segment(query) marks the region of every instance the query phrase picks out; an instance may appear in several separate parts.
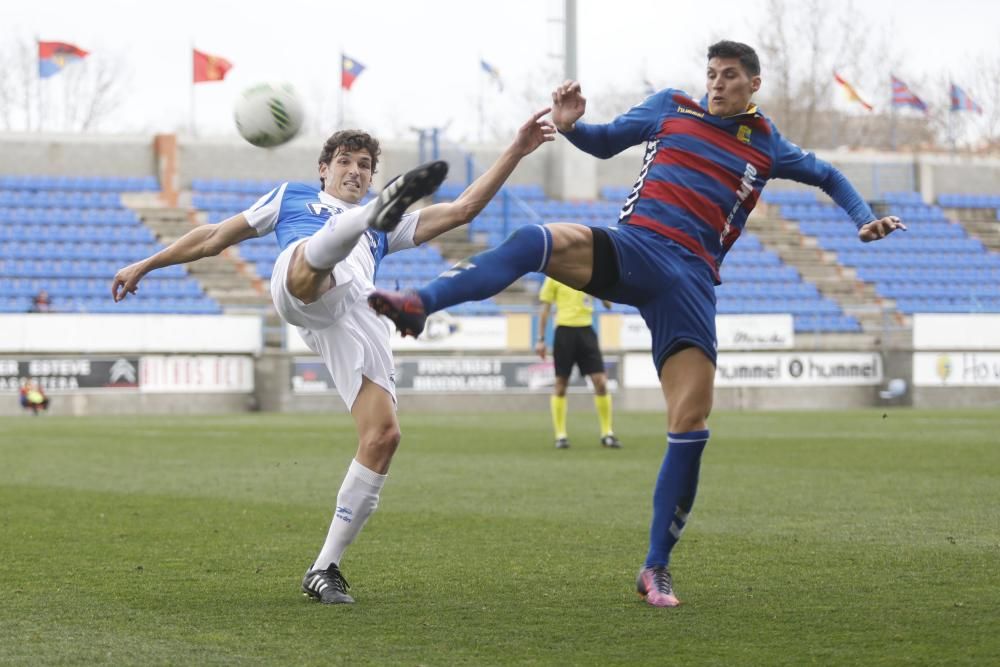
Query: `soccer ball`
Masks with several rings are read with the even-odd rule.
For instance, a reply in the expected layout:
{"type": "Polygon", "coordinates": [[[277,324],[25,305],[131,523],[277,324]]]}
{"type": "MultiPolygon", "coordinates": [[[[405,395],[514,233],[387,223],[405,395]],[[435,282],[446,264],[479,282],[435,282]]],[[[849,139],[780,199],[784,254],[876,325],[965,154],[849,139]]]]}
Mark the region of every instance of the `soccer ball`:
{"type": "Polygon", "coordinates": [[[245,90],[235,104],[234,115],[237,130],[246,141],[258,147],[274,147],[285,143],[293,138],[298,132],[302,125],[304,114],[302,105],[294,88],[288,83],[261,83],[245,90]]]}

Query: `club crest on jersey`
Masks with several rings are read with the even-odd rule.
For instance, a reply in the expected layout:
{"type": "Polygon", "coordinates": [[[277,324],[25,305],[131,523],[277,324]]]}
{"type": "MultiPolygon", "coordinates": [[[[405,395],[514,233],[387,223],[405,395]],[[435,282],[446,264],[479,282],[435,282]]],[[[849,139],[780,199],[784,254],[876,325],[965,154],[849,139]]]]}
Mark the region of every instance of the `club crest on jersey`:
{"type": "Polygon", "coordinates": [[[737,132],[737,139],[743,143],[750,144],[751,138],[751,128],[746,125],[739,125],[737,132]]]}
{"type": "Polygon", "coordinates": [[[312,202],[307,204],[308,210],[314,215],[319,216],[323,215],[330,216],[337,214],[343,213],[343,209],[331,205],[318,202],[312,202]]]}

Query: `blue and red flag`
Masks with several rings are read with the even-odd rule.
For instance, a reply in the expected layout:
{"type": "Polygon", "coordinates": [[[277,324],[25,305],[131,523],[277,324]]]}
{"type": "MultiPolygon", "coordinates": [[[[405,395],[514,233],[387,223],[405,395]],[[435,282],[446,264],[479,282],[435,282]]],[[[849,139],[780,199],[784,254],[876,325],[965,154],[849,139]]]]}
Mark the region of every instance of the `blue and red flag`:
{"type": "Polygon", "coordinates": [[[951,111],[973,111],[982,115],[982,108],[973,100],[967,94],[962,88],[952,83],[950,92],[951,106],[951,111]]]}
{"type": "Polygon", "coordinates": [[[907,107],[915,109],[920,111],[927,112],[928,108],[926,104],[901,80],[893,75],[891,75],[892,95],[892,101],[891,103],[894,108],[907,107]]]}
{"type": "Polygon", "coordinates": [[[365,70],[365,66],[358,61],[342,53],[342,79],[341,84],[343,89],[349,90],[358,76],[365,70]]]}
{"type": "Polygon", "coordinates": [[[88,52],[70,43],[51,41],[38,41],[39,73],[40,78],[46,78],[58,74],[63,68],[88,56],[88,52]]]}

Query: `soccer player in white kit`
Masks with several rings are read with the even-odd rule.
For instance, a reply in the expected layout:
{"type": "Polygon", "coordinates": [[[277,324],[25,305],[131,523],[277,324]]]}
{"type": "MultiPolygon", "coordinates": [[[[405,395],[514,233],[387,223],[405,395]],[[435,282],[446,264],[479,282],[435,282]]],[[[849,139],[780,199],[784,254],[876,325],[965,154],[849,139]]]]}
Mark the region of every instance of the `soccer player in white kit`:
{"type": "Polygon", "coordinates": [[[354,603],[339,567],[343,554],[377,506],[393,454],[400,441],[388,321],[375,314],[367,304],[379,262],[387,254],[414,247],[471,221],[491,200],[522,158],[555,137],[554,125],[543,119],[549,108],[533,113],[495,163],[453,202],[436,204],[406,215],[404,210],[417,200],[433,193],[444,179],[448,168],[444,162],[428,162],[395,179],[370,204],[359,206],[376,170],[380,147],[368,133],[351,130],[335,133],[325,144],[318,163],[322,190],[298,183],[285,183],[260,199],[251,208],[216,225],[204,225],[192,230],[163,250],[118,271],[113,280],[112,295],[116,302],[136,293],[141,279],[152,270],[216,255],[228,247],[255,236],[275,232],[282,251],[276,261],[271,280],[271,294],[280,317],[297,327],[307,345],[323,358],[355,422],[359,440],[358,449],[338,492],[336,508],[324,545],[302,581],[303,592],[324,603],[354,603]]]}

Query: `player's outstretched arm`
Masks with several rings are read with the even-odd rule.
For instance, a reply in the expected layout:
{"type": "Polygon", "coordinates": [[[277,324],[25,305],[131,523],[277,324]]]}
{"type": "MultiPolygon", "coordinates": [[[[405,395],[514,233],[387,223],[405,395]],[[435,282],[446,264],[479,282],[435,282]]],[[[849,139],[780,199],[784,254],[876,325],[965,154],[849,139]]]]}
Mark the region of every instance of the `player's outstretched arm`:
{"type": "Polygon", "coordinates": [[[248,224],[242,213],[216,225],[203,225],[191,230],[162,250],[151,256],[121,269],[115,275],[111,288],[112,296],[115,302],[121,301],[129,294],[135,294],[142,278],[152,270],[216,255],[230,246],[257,235],[256,230],[248,224]]]}
{"type": "Polygon", "coordinates": [[[899,229],[906,231],[906,227],[898,217],[894,216],[889,216],[872,221],[860,227],[858,231],[858,236],[860,240],[866,243],[884,238],[896,230],[899,229]]]}
{"type": "Polygon", "coordinates": [[[555,128],[549,120],[541,118],[551,110],[547,107],[534,113],[519,129],[512,142],[491,167],[477,179],[453,202],[432,205],[421,210],[414,236],[414,243],[418,245],[454,228],[468,223],[475,218],[496,194],[521,160],[543,144],[555,140],[555,128]]]}

